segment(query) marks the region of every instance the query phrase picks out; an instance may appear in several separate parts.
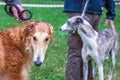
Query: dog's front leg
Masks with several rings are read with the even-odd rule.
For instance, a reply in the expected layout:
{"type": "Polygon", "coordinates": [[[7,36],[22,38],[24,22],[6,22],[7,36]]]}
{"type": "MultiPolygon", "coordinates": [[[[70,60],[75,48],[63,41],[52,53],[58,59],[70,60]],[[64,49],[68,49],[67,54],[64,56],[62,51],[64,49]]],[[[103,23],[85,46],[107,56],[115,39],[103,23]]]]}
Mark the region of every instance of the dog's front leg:
{"type": "Polygon", "coordinates": [[[97,64],[94,62],[93,74],[93,79],[95,77],[97,68],[97,64]]]}
{"type": "Polygon", "coordinates": [[[99,56],[95,58],[97,59],[95,61],[97,65],[98,69],[99,76],[99,80],[104,80],[103,69],[103,65],[101,60],[99,56]]]}
{"type": "Polygon", "coordinates": [[[83,65],[83,80],[88,80],[88,65],[87,54],[84,48],[82,49],[82,53],[83,65]]]}
{"type": "Polygon", "coordinates": [[[83,76],[84,74],[83,78],[85,79],[82,80],[88,80],[88,61],[86,60],[87,61],[83,61],[83,67],[84,71],[83,69],[83,76]]]}

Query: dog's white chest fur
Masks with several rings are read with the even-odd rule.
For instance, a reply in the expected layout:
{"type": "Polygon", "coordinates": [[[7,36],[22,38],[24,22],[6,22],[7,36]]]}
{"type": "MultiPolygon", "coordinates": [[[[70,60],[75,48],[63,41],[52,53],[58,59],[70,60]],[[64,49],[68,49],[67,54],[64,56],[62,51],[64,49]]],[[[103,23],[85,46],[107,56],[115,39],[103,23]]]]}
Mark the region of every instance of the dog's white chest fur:
{"type": "Polygon", "coordinates": [[[78,30],[78,34],[79,34],[83,42],[83,45],[82,49],[83,53],[87,55],[92,58],[93,56],[94,58],[94,53],[92,52],[97,52],[97,41],[96,43],[97,36],[97,32],[96,34],[95,32],[96,36],[92,37],[89,37],[85,34],[78,30]]]}

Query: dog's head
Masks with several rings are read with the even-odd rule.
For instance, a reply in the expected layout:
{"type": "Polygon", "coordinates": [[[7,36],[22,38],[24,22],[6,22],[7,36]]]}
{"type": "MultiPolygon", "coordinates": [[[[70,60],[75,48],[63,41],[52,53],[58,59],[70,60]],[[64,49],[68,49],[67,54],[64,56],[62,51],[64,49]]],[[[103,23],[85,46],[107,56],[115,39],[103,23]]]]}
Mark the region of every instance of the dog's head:
{"type": "Polygon", "coordinates": [[[27,22],[26,24],[26,22],[23,24],[25,27],[24,31],[23,31],[26,37],[26,52],[27,50],[30,54],[32,51],[33,55],[33,59],[36,66],[39,66],[43,63],[46,51],[50,42],[52,41],[53,35],[53,27],[49,24],[44,22],[36,21],[30,21],[32,22],[27,22]]]}
{"type": "Polygon", "coordinates": [[[63,31],[77,31],[75,30],[79,27],[83,27],[87,25],[88,26],[89,25],[90,27],[90,25],[86,19],[86,17],[77,16],[73,16],[75,17],[72,17],[69,19],[68,20],[63,26],[61,26],[60,30],[63,31]]]}

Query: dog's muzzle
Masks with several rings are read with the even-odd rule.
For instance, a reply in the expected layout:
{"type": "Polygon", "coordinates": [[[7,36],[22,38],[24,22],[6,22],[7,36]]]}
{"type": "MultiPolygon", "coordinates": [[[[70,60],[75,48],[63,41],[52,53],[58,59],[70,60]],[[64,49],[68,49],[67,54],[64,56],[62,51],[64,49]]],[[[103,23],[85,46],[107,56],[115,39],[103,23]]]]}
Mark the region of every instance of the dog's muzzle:
{"type": "Polygon", "coordinates": [[[42,63],[40,60],[40,57],[37,57],[37,59],[34,63],[35,65],[39,67],[42,63]]]}

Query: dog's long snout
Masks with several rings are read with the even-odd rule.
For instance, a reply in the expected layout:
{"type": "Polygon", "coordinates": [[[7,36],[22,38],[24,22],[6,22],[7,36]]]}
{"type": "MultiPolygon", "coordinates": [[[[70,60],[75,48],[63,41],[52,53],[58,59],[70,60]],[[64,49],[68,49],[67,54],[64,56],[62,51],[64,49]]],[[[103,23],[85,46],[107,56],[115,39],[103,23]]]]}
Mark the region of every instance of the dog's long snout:
{"type": "Polygon", "coordinates": [[[42,63],[40,60],[40,57],[37,57],[37,60],[33,63],[35,63],[35,65],[39,67],[42,63]]]}
{"type": "Polygon", "coordinates": [[[70,25],[69,27],[67,23],[65,23],[65,24],[61,26],[59,30],[62,31],[69,31],[70,27],[70,25]]]}

